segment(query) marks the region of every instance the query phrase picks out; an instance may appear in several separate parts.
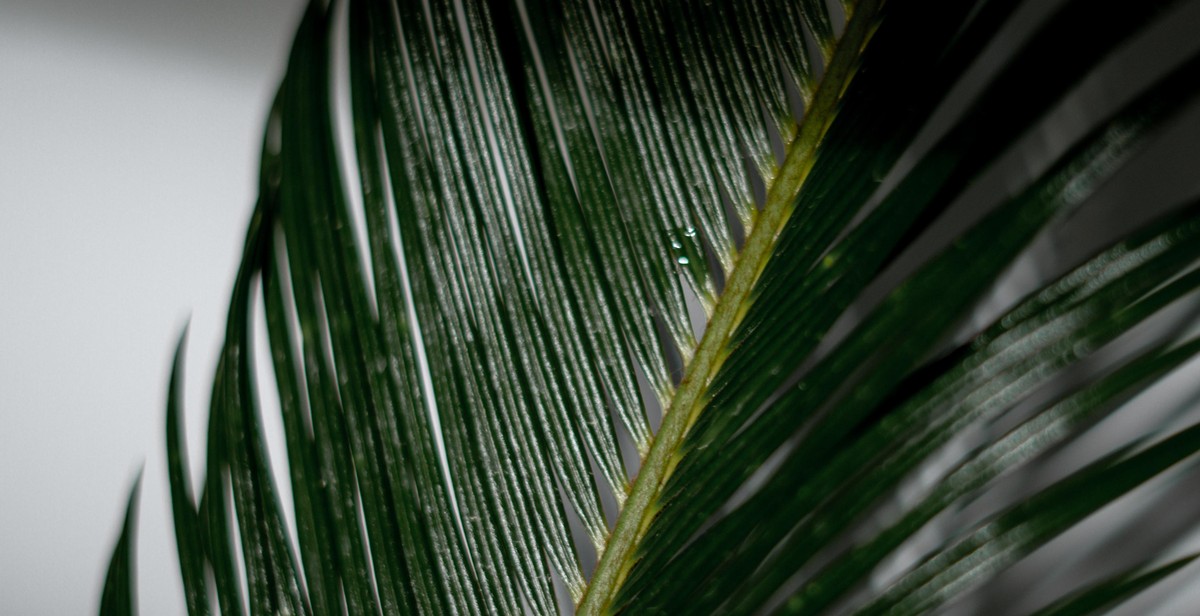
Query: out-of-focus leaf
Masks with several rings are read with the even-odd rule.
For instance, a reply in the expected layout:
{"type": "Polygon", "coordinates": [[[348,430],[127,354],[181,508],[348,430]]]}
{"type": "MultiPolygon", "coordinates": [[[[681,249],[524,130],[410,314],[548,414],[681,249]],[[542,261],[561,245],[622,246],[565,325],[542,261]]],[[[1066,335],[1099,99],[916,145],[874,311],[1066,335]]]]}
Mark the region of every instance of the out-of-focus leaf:
{"type": "Polygon", "coordinates": [[[1154,585],[1185,567],[1196,559],[1196,555],[1191,555],[1154,567],[1140,567],[1126,571],[1095,583],[1035,612],[1032,616],[1085,616],[1104,613],[1118,606],[1129,598],[1154,585]]]}
{"type": "Polygon", "coordinates": [[[105,578],[100,601],[99,612],[100,616],[132,616],[137,614],[136,565],[136,537],[137,531],[136,510],[141,482],[140,470],[130,493],[121,532],[113,551],[105,578]]]}
{"type": "MultiPolygon", "coordinates": [[[[923,614],[934,608],[1057,535],[1078,521],[1200,450],[1200,426],[1193,425],[1137,453],[1118,452],[1087,467],[979,526],[972,532],[930,558],[899,580],[877,599],[860,610],[860,614],[923,614]]],[[[789,603],[788,612],[800,607],[804,603],[789,603]]]]}

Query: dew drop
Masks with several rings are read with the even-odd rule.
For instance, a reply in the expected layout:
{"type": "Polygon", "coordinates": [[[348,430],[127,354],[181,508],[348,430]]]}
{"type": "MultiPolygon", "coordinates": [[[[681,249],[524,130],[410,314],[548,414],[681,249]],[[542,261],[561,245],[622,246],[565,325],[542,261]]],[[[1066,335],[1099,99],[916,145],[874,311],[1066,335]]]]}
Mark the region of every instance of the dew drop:
{"type": "Polygon", "coordinates": [[[676,227],[668,233],[668,239],[670,243],[670,256],[674,262],[673,267],[683,266],[681,273],[691,279],[695,286],[702,287],[708,274],[704,253],[704,248],[695,226],[690,225],[676,227]]]}

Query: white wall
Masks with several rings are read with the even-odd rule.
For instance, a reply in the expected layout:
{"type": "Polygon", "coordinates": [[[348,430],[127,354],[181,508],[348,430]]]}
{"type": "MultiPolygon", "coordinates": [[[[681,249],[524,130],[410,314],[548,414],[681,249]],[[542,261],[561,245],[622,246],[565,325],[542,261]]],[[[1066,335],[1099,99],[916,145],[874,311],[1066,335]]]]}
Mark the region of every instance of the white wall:
{"type": "Polygon", "coordinates": [[[54,615],[95,613],[105,566],[118,530],[128,487],[140,463],[146,464],[139,529],[139,590],[143,614],[176,614],[184,612],[169,509],[163,445],[163,406],[172,344],[190,312],[193,317],[187,395],[191,441],[196,444],[240,245],[254,197],[257,150],[262,123],[303,3],[298,0],[189,2],[178,0],[0,0],[0,614],[54,615]]]}

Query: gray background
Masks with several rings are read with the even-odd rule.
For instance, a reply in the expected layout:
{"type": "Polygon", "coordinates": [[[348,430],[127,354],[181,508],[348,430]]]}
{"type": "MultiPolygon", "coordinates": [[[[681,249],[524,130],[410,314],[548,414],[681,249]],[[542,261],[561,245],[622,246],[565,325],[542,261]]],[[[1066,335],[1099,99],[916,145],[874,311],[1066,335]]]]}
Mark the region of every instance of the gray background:
{"type": "Polygon", "coordinates": [[[193,317],[187,392],[190,436],[199,435],[235,266],[254,195],[259,134],[302,4],[299,0],[185,2],[181,0],[0,0],[0,615],[63,615],[96,613],[103,570],[116,537],[128,488],[139,465],[145,463],[139,537],[141,613],[154,615],[184,612],[169,511],[163,442],[163,405],[172,344],[190,313],[193,317]]]}

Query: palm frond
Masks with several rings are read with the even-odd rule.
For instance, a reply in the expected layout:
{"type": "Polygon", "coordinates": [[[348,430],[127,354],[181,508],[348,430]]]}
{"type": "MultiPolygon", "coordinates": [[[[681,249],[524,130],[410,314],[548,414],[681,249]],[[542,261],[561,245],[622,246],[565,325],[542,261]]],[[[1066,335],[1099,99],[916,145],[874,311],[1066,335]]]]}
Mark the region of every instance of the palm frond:
{"type": "MultiPolygon", "coordinates": [[[[1185,203],[1128,234],[964,335],[964,323],[1034,240],[1077,211],[1195,99],[1200,83],[1200,55],[1169,66],[1009,194],[999,195],[945,245],[932,232],[1017,143],[1114,54],[1185,3],[1066,0],[1055,7],[990,71],[980,67],[1032,4],[1009,0],[716,1],[542,0],[397,2],[351,0],[345,5],[311,1],[300,24],[264,137],[259,195],[234,289],[212,400],[203,486],[193,495],[181,426],[182,340],[170,383],[167,442],[175,526],[189,614],[209,614],[210,576],[222,614],[725,613],[925,613],[963,596],[1080,521],[1157,476],[1173,476],[1200,447],[1196,426],[1141,435],[1058,481],[958,524],[882,586],[870,581],[929,524],[992,494],[1006,477],[1054,453],[1200,351],[1197,339],[1150,335],[1083,379],[1067,379],[1200,288],[1200,204],[1185,203]],[[261,302],[289,466],[282,474],[270,468],[253,368],[251,317],[261,302]],[[972,443],[938,470],[936,483],[903,503],[894,499],[953,445],[972,443]],[[296,534],[289,531],[277,482],[290,484],[296,534]],[[983,83],[957,113],[944,109],[972,79],[983,83]]],[[[1086,613],[1119,603],[1186,565],[1148,561],[1047,607],[1048,613],[1086,613]]]]}

